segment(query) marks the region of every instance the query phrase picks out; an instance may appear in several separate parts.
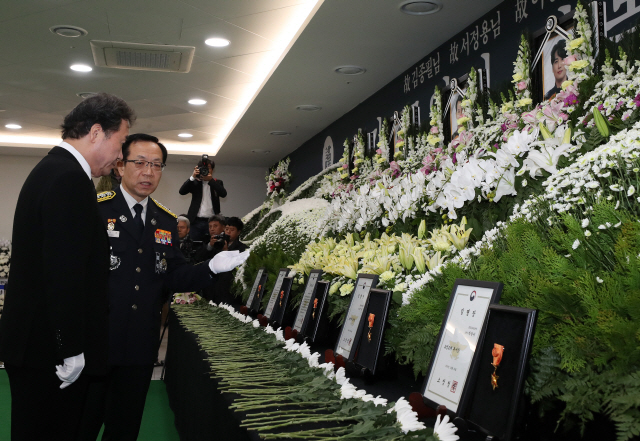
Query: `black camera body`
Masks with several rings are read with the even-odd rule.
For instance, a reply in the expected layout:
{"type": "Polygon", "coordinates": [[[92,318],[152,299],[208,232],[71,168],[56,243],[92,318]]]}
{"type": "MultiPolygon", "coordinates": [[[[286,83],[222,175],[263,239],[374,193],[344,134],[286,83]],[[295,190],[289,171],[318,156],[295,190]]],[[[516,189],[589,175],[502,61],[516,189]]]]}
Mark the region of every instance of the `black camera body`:
{"type": "Polygon", "coordinates": [[[208,160],[208,156],[207,154],[203,154],[201,159],[198,163],[197,165],[199,172],[199,177],[205,177],[209,175],[209,169],[207,164],[208,160]]]}
{"type": "Polygon", "coordinates": [[[214,236],[213,237],[216,241],[217,242],[229,242],[230,240],[230,236],[224,232],[214,236]]]}

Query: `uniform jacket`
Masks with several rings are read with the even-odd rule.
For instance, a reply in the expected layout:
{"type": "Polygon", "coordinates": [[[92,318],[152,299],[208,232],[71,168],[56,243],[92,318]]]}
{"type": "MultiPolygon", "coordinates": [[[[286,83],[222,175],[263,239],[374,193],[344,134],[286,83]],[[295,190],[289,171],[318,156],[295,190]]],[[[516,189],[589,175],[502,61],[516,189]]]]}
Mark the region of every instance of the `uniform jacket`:
{"type": "Polygon", "coordinates": [[[0,320],[0,360],[19,366],[38,367],[53,367],[65,358],[84,353],[85,361],[84,373],[99,374],[106,372],[107,350],[107,316],[108,312],[107,283],[109,272],[109,247],[108,238],[100,219],[94,186],[75,157],[62,147],[55,147],[36,166],[26,179],[19,196],[14,216],[11,264],[3,314],[0,320]]]}
{"type": "Polygon", "coordinates": [[[174,292],[186,292],[195,291],[211,285],[213,281],[207,262],[194,266],[188,265],[181,252],[177,229],[177,216],[153,199],[149,198],[143,234],[138,238],[132,214],[122,194],[122,190],[98,193],[98,204],[103,227],[109,235],[111,254],[109,277],[109,366],[150,365],[156,360],[160,331],[160,316],[163,282],[174,292]]]}
{"type": "MultiPolygon", "coordinates": [[[[182,195],[192,193],[192,199],[187,214],[189,221],[193,223],[196,218],[201,204],[203,193],[202,181],[187,179],[178,192],[182,195]]],[[[208,183],[210,190],[214,214],[220,214],[220,202],[219,198],[228,196],[221,180],[213,179],[208,183]]]]}

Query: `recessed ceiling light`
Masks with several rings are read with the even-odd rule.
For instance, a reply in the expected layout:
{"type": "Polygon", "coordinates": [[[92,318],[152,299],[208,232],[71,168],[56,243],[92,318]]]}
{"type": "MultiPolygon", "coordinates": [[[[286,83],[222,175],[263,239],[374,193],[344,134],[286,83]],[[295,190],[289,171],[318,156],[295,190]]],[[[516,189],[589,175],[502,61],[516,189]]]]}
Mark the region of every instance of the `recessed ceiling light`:
{"type": "Polygon", "coordinates": [[[49,29],[51,32],[59,36],[66,37],[78,37],[85,36],[89,33],[84,29],[76,26],[68,25],[57,25],[50,28],[49,29]]]}
{"type": "Polygon", "coordinates": [[[6,124],[5,127],[9,129],[20,129],[23,127],[17,124],[6,124]]]}
{"type": "Polygon", "coordinates": [[[189,138],[193,137],[193,135],[189,133],[182,133],[178,134],[178,137],[185,138],[189,138]]]}
{"type": "Polygon", "coordinates": [[[350,65],[346,65],[344,66],[340,66],[335,68],[334,71],[337,73],[347,75],[358,75],[362,74],[366,72],[366,69],[362,67],[358,66],[350,65]]]}
{"type": "Polygon", "coordinates": [[[205,45],[206,44],[213,47],[225,47],[229,45],[230,41],[226,39],[222,38],[210,38],[206,40],[205,41],[205,45]]]}
{"type": "Polygon", "coordinates": [[[286,136],[291,135],[291,132],[283,131],[272,131],[271,130],[270,135],[279,136],[286,136]]]}
{"type": "Polygon", "coordinates": [[[271,152],[269,150],[255,149],[250,151],[253,153],[267,154],[271,152]]]}
{"type": "Polygon", "coordinates": [[[93,96],[97,94],[96,92],[81,92],[76,94],[77,96],[82,98],[85,99],[93,96]]]}
{"type": "Polygon", "coordinates": [[[409,0],[401,3],[399,7],[402,12],[409,15],[427,15],[435,13],[442,9],[443,5],[439,0],[409,0]]]}
{"type": "Polygon", "coordinates": [[[317,111],[322,109],[322,107],[315,105],[300,105],[296,107],[297,110],[306,111],[317,111]]]}
{"type": "Polygon", "coordinates": [[[88,72],[92,71],[92,68],[90,66],[81,64],[70,65],[70,69],[79,72],[88,72]]]}
{"type": "Polygon", "coordinates": [[[207,101],[202,99],[191,99],[187,102],[190,104],[195,105],[203,105],[207,103],[207,101]]]}

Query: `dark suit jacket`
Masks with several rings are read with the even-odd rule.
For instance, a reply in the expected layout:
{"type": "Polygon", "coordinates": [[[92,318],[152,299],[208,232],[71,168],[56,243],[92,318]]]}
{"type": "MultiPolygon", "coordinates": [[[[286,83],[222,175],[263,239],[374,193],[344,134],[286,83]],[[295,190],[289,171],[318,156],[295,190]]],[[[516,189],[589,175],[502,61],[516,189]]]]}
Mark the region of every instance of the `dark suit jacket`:
{"type": "MultiPolygon", "coordinates": [[[[203,193],[202,181],[196,180],[192,181],[188,178],[179,190],[180,195],[192,194],[192,199],[187,214],[189,221],[193,223],[196,218],[201,204],[203,193]]],[[[212,179],[208,184],[210,188],[213,209],[215,214],[220,214],[220,202],[219,198],[228,196],[221,180],[212,179]]]]}
{"type": "Polygon", "coordinates": [[[29,174],[20,192],[14,216],[11,264],[3,314],[0,320],[0,360],[19,366],[51,368],[65,358],[84,353],[85,359],[84,373],[99,374],[106,372],[107,350],[107,279],[109,271],[109,249],[108,238],[99,216],[94,185],[73,155],[61,147],[54,147],[29,174]]]}
{"type": "MultiPolygon", "coordinates": [[[[240,306],[240,299],[235,297],[235,295],[231,292],[234,278],[234,272],[227,272],[219,274],[218,280],[214,289],[207,289],[203,290],[203,295],[208,300],[212,300],[216,302],[223,302],[235,306],[240,306]]],[[[228,251],[234,251],[245,252],[247,245],[237,240],[228,245],[228,251]]],[[[206,243],[202,245],[206,248],[206,243]]]]}
{"type": "Polygon", "coordinates": [[[182,254],[178,237],[176,216],[151,198],[148,202],[144,230],[141,237],[137,234],[132,214],[120,189],[98,194],[99,207],[104,229],[108,229],[110,220],[114,225],[109,238],[111,246],[111,270],[109,276],[109,366],[149,365],[156,361],[160,331],[160,315],[164,283],[174,292],[187,292],[196,291],[211,285],[213,281],[207,262],[194,266],[188,264],[182,254]]]}

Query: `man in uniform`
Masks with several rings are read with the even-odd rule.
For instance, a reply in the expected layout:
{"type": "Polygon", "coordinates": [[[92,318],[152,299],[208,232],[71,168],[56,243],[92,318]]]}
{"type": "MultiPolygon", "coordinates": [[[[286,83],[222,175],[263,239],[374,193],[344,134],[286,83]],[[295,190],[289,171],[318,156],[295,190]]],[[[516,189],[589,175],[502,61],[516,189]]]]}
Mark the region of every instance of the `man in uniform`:
{"type": "Polygon", "coordinates": [[[147,393],[157,355],[163,282],[174,292],[195,291],[213,284],[214,274],[230,271],[247,259],[248,253],[229,252],[221,253],[215,258],[195,266],[188,265],[180,250],[177,229],[176,215],[150,196],[156,189],[165,166],[167,151],[155,136],[136,134],[128,137],[122,148],[123,160],[117,164],[122,178],[120,190],[98,193],[99,210],[111,244],[109,287],[109,369],[106,377],[91,379],[80,439],[95,440],[103,422],[105,426],[103,439],[135,440],[138,434],[147,393]]]}
{"type": "Polygon", "coordinates": [[[64,119],[62,127],[62,142],[51,150],[35,167],[24,182],[16,205],[13,228],[11,269],[0,328],[0,359],[5,362],[12,396],[11,439],[17,441],[74,439],[82,413],[88,374],[103,374],[107,367],[107,279],[109,271],[109,243],[100,221],[92,177],[107,176],[121,154],[121,147],[135,118],[133,110],[121,99],[109,94],[100,93],[82,101],[64,119]]]}

